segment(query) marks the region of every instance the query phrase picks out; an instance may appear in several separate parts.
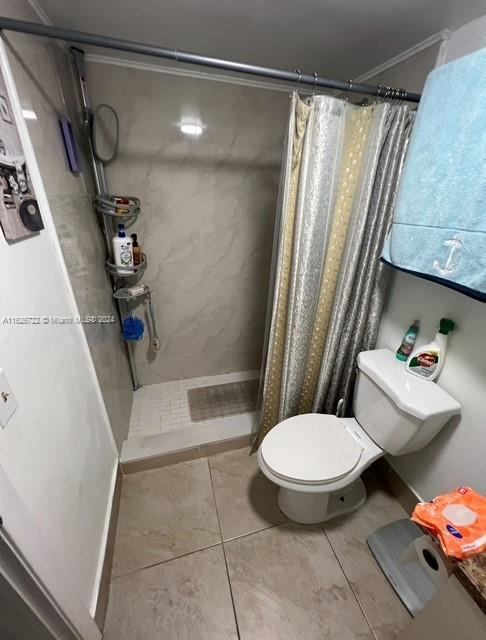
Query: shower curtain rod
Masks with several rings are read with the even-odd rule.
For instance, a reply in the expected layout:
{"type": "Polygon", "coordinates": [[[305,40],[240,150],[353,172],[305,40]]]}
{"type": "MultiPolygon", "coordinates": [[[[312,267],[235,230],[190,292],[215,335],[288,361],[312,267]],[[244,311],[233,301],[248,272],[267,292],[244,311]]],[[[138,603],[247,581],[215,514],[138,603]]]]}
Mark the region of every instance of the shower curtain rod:
{"type": "Polygon", "coordinates": [[[79,44],[90,45],[186,63],[268,78],[290,83],[298,86],[305,85],[313,88],[320,87],[347,92],[398,99],[418,103],[421,95],[401,89],[379,85],[378,86],[356,83],[351,80],[345,82],[320,77],[316,74],[304,74],[299,70],[292,72],[254,65],[172,49],[112,37],[93,34],[43,24],[0,17],[0,30],[7,30],[72,42],[79,44]]]}

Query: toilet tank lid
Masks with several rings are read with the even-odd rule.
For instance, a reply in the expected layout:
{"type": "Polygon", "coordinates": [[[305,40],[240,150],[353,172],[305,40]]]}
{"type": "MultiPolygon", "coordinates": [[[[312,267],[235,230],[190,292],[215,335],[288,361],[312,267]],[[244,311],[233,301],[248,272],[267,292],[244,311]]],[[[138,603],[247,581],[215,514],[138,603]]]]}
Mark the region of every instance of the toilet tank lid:
{"type": "Polygon", "coordinates": [[[394,353],[388,349],[379,349],[359,353],[357,361],[358,368],[363,372],[392,399],[399,408],[423,421],[435,415],[447,414],[451,416],[460,412],[461,406],[458,402],[436,383],[428,380],[422,380],[406,371],[405,363],[397,360],[394,353]]]}

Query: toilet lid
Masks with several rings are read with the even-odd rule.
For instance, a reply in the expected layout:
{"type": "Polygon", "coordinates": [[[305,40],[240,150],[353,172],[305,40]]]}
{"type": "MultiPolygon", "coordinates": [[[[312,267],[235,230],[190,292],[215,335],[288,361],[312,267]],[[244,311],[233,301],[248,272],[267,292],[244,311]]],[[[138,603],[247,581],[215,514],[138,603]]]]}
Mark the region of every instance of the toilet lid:
{"type": "Polygon", "coordinates": [[[261,446],[261,454],[264,461],[271,471],[282,478],[301,483],[316,484],[331,482],[345,476],[353,470],[361,457],[362,447],[349,433],[339,419],[332,415],[312,414],[303,414],[285,420],[273,428],[265,437],[261,446]]]}

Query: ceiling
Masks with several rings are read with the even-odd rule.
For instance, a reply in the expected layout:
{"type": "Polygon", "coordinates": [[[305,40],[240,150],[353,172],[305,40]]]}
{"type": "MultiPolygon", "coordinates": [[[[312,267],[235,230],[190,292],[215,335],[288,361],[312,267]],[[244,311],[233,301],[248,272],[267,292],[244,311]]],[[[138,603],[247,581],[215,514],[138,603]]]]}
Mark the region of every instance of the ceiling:
{"type": "Polygon", "coordinates": [[[102,0],[36,0],[55,25],[201,53],[256,64],[292,70],[299,68],[304,72],[342,79],[358,76],[430,36],[444,29],[454,29],[486,13],[486,0],[102,0]]]}

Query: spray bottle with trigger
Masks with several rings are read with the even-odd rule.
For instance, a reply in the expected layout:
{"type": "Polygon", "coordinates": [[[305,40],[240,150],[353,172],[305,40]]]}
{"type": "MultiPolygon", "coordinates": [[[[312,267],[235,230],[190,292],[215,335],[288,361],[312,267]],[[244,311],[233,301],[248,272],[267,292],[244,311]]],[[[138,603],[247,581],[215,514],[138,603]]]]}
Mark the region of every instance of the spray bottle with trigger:
{"type": "Polygon", "coordinates": [[[408,372],[430,381],[435,380],[440,373],[444,364],[446,350],[447,346],[448,334],[451,333],[455,325],[453,321],[446,318],[441,318],[439,330],[436,334],[434,341],[428,344],[423,345],[414,350],[409,359],[406,366],[408,372]]]}

